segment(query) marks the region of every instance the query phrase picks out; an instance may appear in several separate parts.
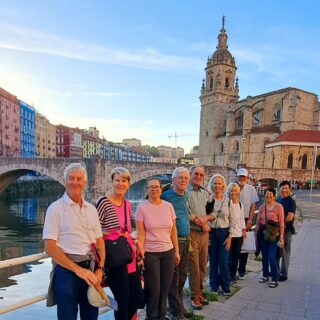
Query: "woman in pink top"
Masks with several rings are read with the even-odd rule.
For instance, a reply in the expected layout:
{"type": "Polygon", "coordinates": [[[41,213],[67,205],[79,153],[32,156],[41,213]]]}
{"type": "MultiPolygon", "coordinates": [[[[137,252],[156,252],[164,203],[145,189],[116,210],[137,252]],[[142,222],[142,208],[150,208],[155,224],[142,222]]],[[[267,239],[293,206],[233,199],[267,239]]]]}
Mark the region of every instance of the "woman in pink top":
{"type": "Polygon", "coordinates": [[[170,203],[160,199],[161,191],[160,179],[152,178],[147,183],[147,192],[148,198],[138,207],[136,215],[137,239],[143,245],[144,251],[144,265],[145,269],[144,274],[145,284],[146,314],[148,319],[165,319],[166,311],[166,302],[174,271],[174,264],[179,264],[180,259],[178,246],[176,226],[175,220],[176,218],[173,206],[170,203]]]}
{"type": "Polygon", "coordinates": [[[269,285],[270,288],[275,288],[278,286],[277,277],[278,277],[277,270],[277,260],[276,262],[277,245],[282,246],[284,245],[284,213],[283,208],[281,204],[275,202],[276,192],[275,188],[269,188],[265,190],[265,203],[259,207],[259,211],[257,219],[256,228],[257,236],[259,245],[261,249],[262,256],[263,276],[259,281],[261,283],[266,283],[269,279],[269,265],[270,267],[272,280],[269,285]],[[267,221],[272,221],[273,225],[278,225],[279,229],[279,235],[276,240],[272,242],[265,240],[264,235],[264,230],[265,230],[267,221]]]}

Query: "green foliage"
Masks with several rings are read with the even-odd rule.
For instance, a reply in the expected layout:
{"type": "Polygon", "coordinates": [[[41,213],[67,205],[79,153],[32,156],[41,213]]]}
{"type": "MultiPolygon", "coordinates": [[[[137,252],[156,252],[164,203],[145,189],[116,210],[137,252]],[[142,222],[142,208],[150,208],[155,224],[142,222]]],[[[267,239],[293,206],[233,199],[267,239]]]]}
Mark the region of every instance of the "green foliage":
{"type": "Polygon", "coordinates": [[[158,157],[160,156],[159,152],[157,148],[153,146],[146,145],[142,147],[150,154],[150,155],[154,157],[158,157]]]}

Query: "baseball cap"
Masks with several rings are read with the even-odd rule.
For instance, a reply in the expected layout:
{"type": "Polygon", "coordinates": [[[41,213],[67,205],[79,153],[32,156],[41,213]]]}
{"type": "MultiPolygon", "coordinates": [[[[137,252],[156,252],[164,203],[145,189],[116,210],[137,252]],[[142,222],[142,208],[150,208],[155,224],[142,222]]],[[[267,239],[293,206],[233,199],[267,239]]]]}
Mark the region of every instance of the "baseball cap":
{"type": "Polygon", "coordinates": [[[238,168],[237,175],[238,176],[244,176],[248,177],[248,171],[244,168],[240,168],[239,170],[238,168]]]}

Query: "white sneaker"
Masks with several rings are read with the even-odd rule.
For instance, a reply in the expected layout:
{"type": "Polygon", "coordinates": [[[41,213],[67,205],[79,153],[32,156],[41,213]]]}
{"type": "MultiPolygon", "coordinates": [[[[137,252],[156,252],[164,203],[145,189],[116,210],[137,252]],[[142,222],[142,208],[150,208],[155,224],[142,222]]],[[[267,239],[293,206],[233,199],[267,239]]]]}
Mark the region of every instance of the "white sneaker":
{"type": "Polygon", "coordinates": [[[239,274],[238,279],[241,280],[245,280],[247,278],[243,275],[240,276],[239,274]]]}

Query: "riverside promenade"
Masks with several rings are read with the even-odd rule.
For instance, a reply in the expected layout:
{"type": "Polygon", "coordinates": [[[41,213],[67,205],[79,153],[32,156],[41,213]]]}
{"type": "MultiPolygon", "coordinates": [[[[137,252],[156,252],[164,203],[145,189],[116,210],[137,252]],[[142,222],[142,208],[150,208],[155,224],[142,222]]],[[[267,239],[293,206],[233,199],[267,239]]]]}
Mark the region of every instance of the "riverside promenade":
{"type": "Polygon", "coordinates": [[[296,192],[296,200],[299,210],[297,218],[297,234],[293,237],[291,261],[288,280],[279,284],[277,288],[271,289],[265,284],[260,284],[258,281],[261,275],[261,262],[251,260],[248,269],[254,269],[246,275],[246,280],[238,281],[236,286],[240,289],[230,298],[224,298],[219,293],[218,301],[212,302],[202,310],[195,313],[198,314],[209,320],[227,320],[231,319],[244,320],[283,320],[320,319],[320,252],[319,248],[320,238],[320,190],[313,191],[312,201],[309,203],[309,191],[302,190],[296,192]]]}

